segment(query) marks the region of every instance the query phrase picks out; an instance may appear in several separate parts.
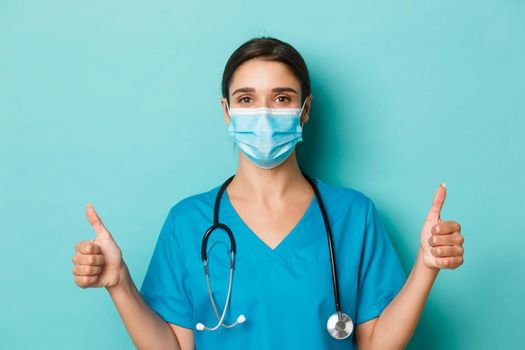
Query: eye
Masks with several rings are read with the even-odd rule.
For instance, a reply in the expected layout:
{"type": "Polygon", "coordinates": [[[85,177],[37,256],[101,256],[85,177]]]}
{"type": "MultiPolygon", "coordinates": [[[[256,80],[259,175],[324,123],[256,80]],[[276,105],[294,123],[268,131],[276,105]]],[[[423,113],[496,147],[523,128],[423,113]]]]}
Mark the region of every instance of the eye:
{"type": "Polygon", "coordinates": [[[247,96],[243,96],[238,99],[238,103],[242,104],[246,104],[250,103],[252,99],[250,98],[252,97],[247,96]]]}
{"type": "Polygon", "coordinates": [[[288,96],[282,95],[281,95],[277,97],[277,102],[282,103],[287,103],[291,101],[291,100],[288,96]]]}

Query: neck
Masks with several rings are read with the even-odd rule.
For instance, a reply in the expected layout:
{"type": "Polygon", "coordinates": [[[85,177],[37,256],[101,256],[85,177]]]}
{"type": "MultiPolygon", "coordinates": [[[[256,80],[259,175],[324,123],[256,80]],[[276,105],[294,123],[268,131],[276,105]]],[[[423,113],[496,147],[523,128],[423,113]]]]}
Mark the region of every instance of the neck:
{"type": "Polygon", "coordinates": [[[239,165],[236,174],[229,187],[233,189],[227,193],[234,193],[240,196],[249,195],[252,201],[265,201],[277,199],[281,199],[294,190],[304,185],[305,180],[301,172],[296,159],[295,149],[286,160],[277,167],[270,169],[262,169],[250,162],[242,152],[239,152],[239,165]]]}

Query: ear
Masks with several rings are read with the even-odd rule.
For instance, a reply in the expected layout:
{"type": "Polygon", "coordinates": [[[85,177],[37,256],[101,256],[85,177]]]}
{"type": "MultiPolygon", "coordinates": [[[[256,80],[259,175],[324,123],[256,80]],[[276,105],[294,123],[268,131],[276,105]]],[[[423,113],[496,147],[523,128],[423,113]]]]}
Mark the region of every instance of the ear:
{"type": "Polygon", "coordinates": [[[313,98],[311,94],[306,98],[306,100],[305,104],[301,117],[301,126],[302,126],[308,121],[309,117],[310,110],[312,98],[313,98]]]}
{"type": "Polygon", "coordinates": [[[230,117],[228,113],[228,111],[226,105],[226,98],[222,97],[220,101],[221,101],[222,108],[224,116],[225,121],[228,126],[230,123],[230,117]]]}

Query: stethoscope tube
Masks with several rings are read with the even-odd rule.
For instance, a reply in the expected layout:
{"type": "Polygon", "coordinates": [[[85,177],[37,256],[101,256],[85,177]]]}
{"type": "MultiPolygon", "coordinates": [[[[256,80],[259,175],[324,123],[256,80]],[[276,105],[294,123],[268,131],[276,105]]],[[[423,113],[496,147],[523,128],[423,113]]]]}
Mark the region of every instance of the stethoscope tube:
{"type": "Polygon", "coordinates": [[[231,295],[233,273],[235,266],[236,243],[231,229],[226,225],[219,222],[219,208],[222,195],[226,188],[233,179],[235,175],[233,175],[224,182],[218,192],[214,205],[214,217],[212,226],[206,231],[201,244],[201,258],[203,262],[204,269],[208,293],[211,301],[214,312],[218,320],[217,326],[211,327],[207,327],[201,322],[197,323],[196,328],[198,330],[208,330],[212,331],[216,330],[221,326],[227,328],[231,328],[238,324],[245,322],[246,318],[241,314],[233,324],[228,325],[224,323],[224,318],[228,308],[231,295]],[[211,285],[209,279],[208,259],[206,250],[209,238],[216,229],[223,229],[228,235],[230,242],[230,260],[228,289],[225,303],[221,317],[219,316],[211,289],[211,285]]]}
{"type": "MultiPolygon", "coordinates": [[[[215,313],[218,319],[217,325],[210,328],[199,322],[196,326],[196,330],[215,330],[222,326],[226,328],[230,328],[245,321],[246,317],[242,313],[232,325],[225,325],[223,322],[229,303],[231,293],[233,273],[235,265],[236,244],[233,233],[228,226],[219,222],[219,215],[220,201],[225,190],[233,179],[235,175],[231,175],[221,186],[217,194],[214,205],[214,214],[213,223],[204,234],[201,246],[201,254],[209,296],[215,313]],[[223,229],[227,234],[230,241],[230,273],[227,296],[222,314],[220,317],[216,307],[209,280],[208,259],[206,250],[209,238],[216,229],[223,229]]],[[[351,318],[342,312],[340,302],[338,281],[335,256],[333,245],[332,234],[325,208],[318,189],[313,179],[309,176],[301,169],[303,175],[313,188],[323,219],[328,243],[332,276],[333,292],[336,312],[330,316],[327,322],[327,330],[331,336],[337,339],[345,339],[353,332],[353,324],[351,318]]]]}
{"type": "Polygon", "coordinates": [[[303,176],[308,180],[312,187],[316,196],[324,222],[327,238],[331,263],[332,279],[334,297],[336,313],[341,311],[339,295],[338,281],[335,260],[335,254],[333,249],[332,234],[330,225],[328,223],[328,218],[325,209],[324,204],[322,200],[317,187],[312,179],[308,175],[303,172],[303,176]]]}
{"type": "Polygon", "coordinates": [[[336,312],[329,317],[326,327],[330,335],[336,339],[345,339],[353,332],[353,323],[350,317],[341,311],[338,281],[335,259],[335,253],[333,247],[333,242],[331,229],[325,207],[318,189],[313,179],[311,178],[301,169],[303,175],[311,185],[314,191],[323,219],[327,236],[330,258],[334,299],[336,312]]]}

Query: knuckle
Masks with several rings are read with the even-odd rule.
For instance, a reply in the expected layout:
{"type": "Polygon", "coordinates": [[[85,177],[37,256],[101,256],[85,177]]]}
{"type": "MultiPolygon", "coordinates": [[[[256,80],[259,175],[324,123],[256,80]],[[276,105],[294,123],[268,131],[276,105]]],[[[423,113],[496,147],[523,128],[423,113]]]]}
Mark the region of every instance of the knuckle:
{"type": "Polygon", "coordinates": [[[462,263],[462,262],[461,258],[456,258],[458,259],[455,259],[454,269],[458,268],[462,263]]]}
{"type": "Polygon", "coordinates": [[[88,260],[88,264],[92,265],[95,264],[96,260],[96,257],[94,256],[89,256],[87,260],[88,260]]]}
{"type": "Polygon", "coordinates": [[[85,288],[85,286],[81,278],[79,277],[75,277],[75,282],[79,287],[84,288],[85,288]]]}

